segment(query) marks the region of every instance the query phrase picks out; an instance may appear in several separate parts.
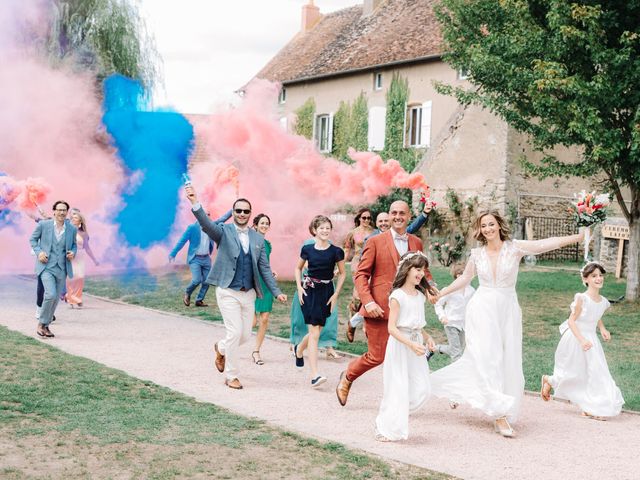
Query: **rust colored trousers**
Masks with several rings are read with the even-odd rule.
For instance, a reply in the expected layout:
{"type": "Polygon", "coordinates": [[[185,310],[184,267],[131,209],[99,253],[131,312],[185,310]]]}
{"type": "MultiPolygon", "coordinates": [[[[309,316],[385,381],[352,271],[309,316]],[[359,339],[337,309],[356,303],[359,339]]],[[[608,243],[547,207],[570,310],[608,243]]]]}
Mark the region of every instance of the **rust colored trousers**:
{"type": "Polygon", "coordinates": [[[374,319],[365,318],[365,326],[368,344],[368,351],[361,356],[350,362],[347,368],[346,378],[350,381],[354,381],[360,376],[369,370],[376,367],[384,362],[387,343],[389,337],[388,328],[388,321],[385,319],[374,319]]]}

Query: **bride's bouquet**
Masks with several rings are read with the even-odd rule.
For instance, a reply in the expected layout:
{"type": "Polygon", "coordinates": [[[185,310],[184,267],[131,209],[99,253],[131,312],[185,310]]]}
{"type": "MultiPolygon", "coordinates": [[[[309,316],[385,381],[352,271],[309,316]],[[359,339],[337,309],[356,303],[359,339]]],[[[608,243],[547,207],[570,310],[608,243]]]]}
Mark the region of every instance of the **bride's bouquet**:
{"type": "Polygon", "coordinates": [[[590,238],[590,232],[589,227],[598,223],[603,222],[606,218],[606,210],[610,203],[610,197],[608,193],[596,194],[596,192],[587,193],[584,189],[582,191],[574,195],[574,199],[569,210],[573,215],[578,227],[586,227],[584,243],[584,258],[587,262],[588,257],[590,238]]]}

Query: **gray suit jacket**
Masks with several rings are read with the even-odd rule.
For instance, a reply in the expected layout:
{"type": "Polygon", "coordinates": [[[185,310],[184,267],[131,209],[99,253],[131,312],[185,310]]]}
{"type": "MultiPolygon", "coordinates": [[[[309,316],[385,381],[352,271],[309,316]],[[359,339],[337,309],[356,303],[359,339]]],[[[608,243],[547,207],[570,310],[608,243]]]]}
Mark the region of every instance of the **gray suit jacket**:
{"type": "MultiPolygon", "coordinates": [[[[203,230],[218,246],[218,252],[213,266],[206,281],[210,284],[224,288],[228,288],[234,277],[238,258],[240,254],[241,245],[238,236],[235,224],[222,224],[216,223],[209,218],[201,207],[193,212],[203,230]]],[[[264,238],[254,230],[249,228],[250,249],[253,271],[254,288],[258,298],[262,298],[263,294],[259,280],[261,276],[268,288],[275,297],[282,294],[273,276],[264,246],[264,238]]]]}
{"type": "MultiPolygon", "coordinates": [[[[30,238],[30,244],[36,256],[35,272],[39,276],[45,269],[47,264],[41,262],[36,258],[40,252],[45,252],[49,258],[55,237],[54,228],[54,219],[40,220],[30,238]]],[[[76,237],[77,231],[76,227],[71,224],[69,220],[65,220],[65,251],[72,251],[76,256],[77,252],[76,237]]],[[[73,278],[73,270],[71,261],[66,258],[66,273],[69,278],[73,278]]]]}

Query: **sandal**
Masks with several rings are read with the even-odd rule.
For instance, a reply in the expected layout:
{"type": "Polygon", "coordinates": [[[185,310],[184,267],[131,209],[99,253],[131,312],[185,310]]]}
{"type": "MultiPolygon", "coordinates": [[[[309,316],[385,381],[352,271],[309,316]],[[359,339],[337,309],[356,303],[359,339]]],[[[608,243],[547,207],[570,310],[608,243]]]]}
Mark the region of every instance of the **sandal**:
{"type": "Polygon", "coordinates": [[[330,349],[326,350],[326,358],[329,359],[334,359],[334,360],[343,358],[343,356],[339,354],[334,350],[333,349],[329,350],[330,349]]]}
{"type": "Polygon", "coordinates": [[[543,375],[541,378],[541,387],[540,394],[543,401],[547,402],[549,401],[551,397],[550,393],[552,388],[551,384],[549,383],[547,375],[543,375]],[[548,390],[544,387],[549,386],[548,390]]]}
{"type": "Polygon", "coordinates": [[[376,441],[383,442],[391,442],[392,440],[379,433],[376,433],[375,438],[376,441]]]}
{"type": "Polygon", "coordinates": [[[255,364],[260,365],[264,365],[264,361],[260,358],[260,352],[258,351],[253,351],[251,355],[253,360],[255,364]]]}

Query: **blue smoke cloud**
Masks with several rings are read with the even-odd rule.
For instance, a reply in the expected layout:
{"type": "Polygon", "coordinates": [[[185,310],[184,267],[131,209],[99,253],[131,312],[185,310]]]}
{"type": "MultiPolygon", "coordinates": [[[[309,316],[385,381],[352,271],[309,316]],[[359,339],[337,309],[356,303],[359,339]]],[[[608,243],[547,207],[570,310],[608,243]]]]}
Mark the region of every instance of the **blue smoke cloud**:
{"type": "MultiPolygon", "coordinates": [[[[127,171],[128,183],[122,193],[124,208],[117,214],[115,221],[119,226],[119,232],[127,244],[145,249],[156,243],[165,241],[174,223],[178,199],[177,193],[182,183],[181,177],[187,170],[187,163],[193,147],[194,134],[192,125],[179,113],[167,110],[150,110],[147,94],[140,83],[119,75],[113,75],[104,80],[104,108],[103,123],[111,136],[127,171]]],[[[131,266],[136,263],[132,258],[124,261],[131,266]]]]}

